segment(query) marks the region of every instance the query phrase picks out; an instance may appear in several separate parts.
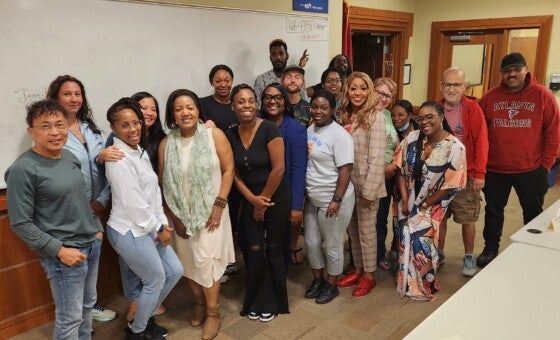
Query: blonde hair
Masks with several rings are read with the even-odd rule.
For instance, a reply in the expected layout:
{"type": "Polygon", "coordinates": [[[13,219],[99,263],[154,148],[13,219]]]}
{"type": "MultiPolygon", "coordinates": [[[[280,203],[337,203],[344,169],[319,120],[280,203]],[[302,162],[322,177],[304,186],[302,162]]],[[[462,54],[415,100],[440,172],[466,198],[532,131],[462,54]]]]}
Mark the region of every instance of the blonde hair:
{"type": "Polygon", "coordinates": [[[398,90],[398,86],[394,80],[388,77],[379,77],[381,78],[376,78],[373,82],[373,87],[374,89],[381,85],[383,85],[387,86],[392,96],[391,100],[388,106],[389,108],[393,104],[396,98],[398,90]]]}
{"type": "Polygon", "coordinates": [[[369,129],[370,124],[375,121],[375,114],[376,112],[375,107],[378,101],[378,97],[374,90],[373,82],[369,76],[365,73],[356,71],[351,73],[346,80],[342,91],[343,95],[340,110],[340,121],[343,126],[350,123],[352,116],[352,105],[349,99],[350,84],[354,81],[353,80],[358,78],[363,80],[366,84],[367,88],[367,97],[366,101],[359,109],[356,115],[352,130],[353,131],[358,128],[369,129]]]}

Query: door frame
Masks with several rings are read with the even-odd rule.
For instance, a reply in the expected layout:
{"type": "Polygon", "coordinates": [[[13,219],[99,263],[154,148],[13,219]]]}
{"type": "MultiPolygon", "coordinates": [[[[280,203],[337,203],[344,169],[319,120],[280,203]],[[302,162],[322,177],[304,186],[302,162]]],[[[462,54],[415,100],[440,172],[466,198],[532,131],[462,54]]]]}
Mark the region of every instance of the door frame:
{"type": "Polygon", "coordinates": [[[392,40],[392,52],[393,70],[392,79],[397,83],[398,87],[397,99],[402,96],[403,90],[403,77],[405,60],[408,58],[409,40],[413,32],[413,26],[414,14],[405,12],[382,10],[354,6],[350,6],[349,13],[349,17],[350,27],[352,32],[365,32],[386,33],[391,34],[392,40]]]}
{"type": "Polygon", "coordinates": [[[553,16],[550,15],[546,16],[536,16],[482,19],[432,22],[429,66],[427,98],[437,98],[440,96],[439,83],[441,74],[444,70],[444,43],[445,35],[455,31],[503,29],[501,49],[493,52],[502,56],[506,54],[510,30],[517,29],[539,28],[539,34],[536,53],[538,57],[535,62],[535,68],[533,74],[539,83],[544,84],[549,50],[553,16]]]}

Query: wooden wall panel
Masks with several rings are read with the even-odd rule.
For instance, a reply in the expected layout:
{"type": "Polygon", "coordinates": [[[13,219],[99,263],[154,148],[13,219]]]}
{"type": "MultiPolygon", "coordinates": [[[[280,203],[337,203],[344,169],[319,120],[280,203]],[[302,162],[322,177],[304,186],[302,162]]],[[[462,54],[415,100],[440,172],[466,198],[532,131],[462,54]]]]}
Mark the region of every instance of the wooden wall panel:
{"type": "MultiPolygon", "coordinates": [[[[4,339],[26,331],[54,319],[54,306],[48,281],[38,259],[37,253],[29,249],[11,230],[7,213],[5,190],[0,190],[0,239],[0,339],[4,339]]],[[[122,289],[119,270],[118,257],[107,240],[104,240],[98,278],[98,300],[102,301],[120,293],[122,289]]]]}

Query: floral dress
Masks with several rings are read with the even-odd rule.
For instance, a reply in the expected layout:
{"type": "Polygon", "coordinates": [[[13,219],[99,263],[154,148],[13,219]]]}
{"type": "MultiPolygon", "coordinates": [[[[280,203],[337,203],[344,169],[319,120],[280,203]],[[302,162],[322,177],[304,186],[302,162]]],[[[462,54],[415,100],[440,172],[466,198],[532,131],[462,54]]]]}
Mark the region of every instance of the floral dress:
{"type": "Polygon", "coordinates": [[[395,153],[394,161],[399,167],[406,181],[408,200],[408,206],[410,213],[408,217],[402,214],[402,199],[398,205],[398,222],[401,231],[399,249],[399,270],[397,280],[397,291],[402,295],[406,295],[419,300],[435,300],[434,293],[440,289],[436,275],[438,258],[437,251],[439,226],[444,217],[449,203],[458,191],[465,187],[466,181],[466,157],[464,145],[454,136],[450,135],[435,145],[429,156],[424,162],[422,169],[420,189],[416,193],[413,172],[414,166],[418,160],[416,156],[417,147],[425,148],[426,138],[419,144],[420,131],[416,130],[411,132],[400,144],[395,153]],[[454,189],[440,201],[435,203],[423,214],[419,214],[420,204],[428,197],[439,190],[454,189]]]}

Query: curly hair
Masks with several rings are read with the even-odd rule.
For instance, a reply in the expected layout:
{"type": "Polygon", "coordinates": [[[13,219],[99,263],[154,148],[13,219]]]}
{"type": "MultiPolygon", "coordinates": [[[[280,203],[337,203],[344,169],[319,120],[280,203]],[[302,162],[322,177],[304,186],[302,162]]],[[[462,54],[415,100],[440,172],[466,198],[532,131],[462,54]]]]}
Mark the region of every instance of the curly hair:
{"type": "Polygon", "coordinates": [[[58,100],[58,95],[63,84],[67,82],[73,82],[77,84],[80,88],[82,96],[82,105],[77,113],[76,117],[79,121],[83,121],[87,123],[92,131],[97,134],[101,134],[100,130],[94,122],[92,113],[88,103],[84,86],[81,81],[74,77],[69,75],[61,75],[51,82],[47,91],[47,98],[59,101],[58,100]]]}

